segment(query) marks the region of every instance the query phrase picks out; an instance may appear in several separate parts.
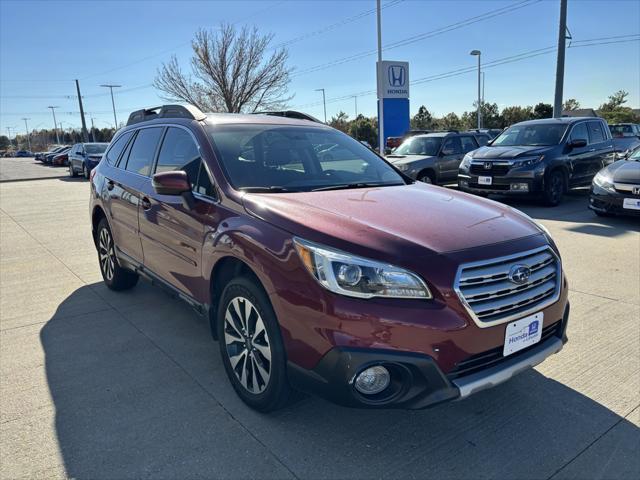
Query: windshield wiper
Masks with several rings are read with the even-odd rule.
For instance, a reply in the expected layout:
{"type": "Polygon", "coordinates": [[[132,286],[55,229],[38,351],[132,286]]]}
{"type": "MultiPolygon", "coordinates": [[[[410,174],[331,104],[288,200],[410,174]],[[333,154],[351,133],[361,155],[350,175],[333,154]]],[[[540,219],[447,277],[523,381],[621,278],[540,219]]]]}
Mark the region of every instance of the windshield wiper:
{"type": "Polygon", "coordinates": [[[254,187],[244,187],[240,188],[240,191],[251,193],[285,193],[294,191],[281,186],[260,187],[256,186],[254,187]]]}
{"type": "Polygon", "coordinates": [[[405,185],[402,183],[393,183],[365,182],[358,182],[360,183],[341,184],[321,187],[312,189],[311,191],[322,191],[331,190],[348,189],[365,188],[369,187],[390,186],[394,186],[405,185]]]}

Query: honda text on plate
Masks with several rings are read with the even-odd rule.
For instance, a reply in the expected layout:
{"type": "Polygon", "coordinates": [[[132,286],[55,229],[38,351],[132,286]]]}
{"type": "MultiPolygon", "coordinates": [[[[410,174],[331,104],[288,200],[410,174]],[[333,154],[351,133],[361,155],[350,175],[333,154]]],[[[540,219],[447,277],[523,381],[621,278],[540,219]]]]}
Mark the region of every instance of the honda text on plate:
{"type": "Polygon", "coordinates": [[[546,230],[521,212],[489,200],[413,181],[362,144],[342,133],[317,122],[270,115],[204,114],[192,106],[169,105],[132,113],[126,127],[118,132],[91,177],[91,219],[101,272],[109,289],[131,289],[142,276],[166,287],[209,319],[230,382],[241,399],[256,410],[271,411],[286,404],[294,390],[312,392],[347,406],[421,408],[467,396],[500,383],[562,349],[568,320],[567,286],[558,250],[546,230]],[[334,158],[317,154],[333,145],[342,153],[334,158]]]}

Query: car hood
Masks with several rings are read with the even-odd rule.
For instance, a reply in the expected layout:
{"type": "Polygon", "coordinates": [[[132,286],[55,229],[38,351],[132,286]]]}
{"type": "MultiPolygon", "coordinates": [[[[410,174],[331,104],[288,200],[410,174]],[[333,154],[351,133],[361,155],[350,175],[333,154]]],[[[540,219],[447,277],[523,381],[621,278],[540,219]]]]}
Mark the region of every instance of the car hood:
{"type": "Polygon", "coordinates": [[[613,177],[613,181],[620,183],[640,184],[640,162],[632,160],[620,160],[608,166],[607,169],[613,177]]]}
{"type": "Polygon", "coordinates": [[[524,215],[502,204],[463,193],[417,182],[410,185],[343,190],[273,194],[246,194],[242,199],[247,212],[300,237],[339,248],[359,248],[379,252],[391,257],[413,255],[438,254],[519,239],[541,233],[537,226],[524,215]]]}
{"type": "Polygon", "coordinates": [[[436,156],[422,155],[395,155],[391,154],[386,157],[387,160],[393,164],[397,165],[400,164],[409,164],[418,161],[432,159],[436,156]]]}
{"type": "Polygon", "coordinates": [[[554,146],[485,146],[473,151],[472,155],[473,159],[513,159],[525,156],[536,155],[540,155],[545,153],[552,149],[554,146]]]}

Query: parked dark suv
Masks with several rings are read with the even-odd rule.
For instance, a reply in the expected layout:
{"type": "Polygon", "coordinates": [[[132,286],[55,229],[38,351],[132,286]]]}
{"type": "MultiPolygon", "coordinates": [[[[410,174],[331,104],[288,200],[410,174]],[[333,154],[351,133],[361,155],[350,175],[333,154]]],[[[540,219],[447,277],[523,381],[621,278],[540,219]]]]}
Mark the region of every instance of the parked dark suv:
{"type": "Polygon", "coordinates": [[[74,145],[68,153],[69,176],[74,177],[81,173],[87,180],[93,168],[95,168],[101,159],[109,143],[98,143],[79,143],[74,145]]]}
{"type": "Polygon", "coordinates": [[[459,170],[458,183],[461,190],[478,194],[540,195],[547,205],[554,206],[560,203],[564,192],[573,187],[588,186],[597,172],[606,165],[614,161],[615,154],[609,129],[605,121],[599,118],[565,118],[534,120],[515,124],[504,131],[489,144],[465,156],[459,170]]]}
{"type": "Polygon", "coordinates": [[[92,229],[104,282],[113,290],[133,288],[141,275],[170,290],[208,318],[230,381],[243,402],[264,412],[285,405],[293,388],[313,392],[348,406],[421,408],[449,400],[463,398],[504,381],[562,349],[568,318],[567,286],[557,248],[545,230],[523,214],[502,204],[410,180],[356,140],[327,126],[311,121],[264,115],[204,114],[192,107],[166,106],[132,113],[127,126],[118,132],[92,175],[90,209],[92,229]],[[333,143],[351,152],[351,158],[320,160],[316,147],[333,143]]]}
{"type": "Polygon", "coordinates": [[[457,182],[459,166],[465,154],[487,144],[491,138],[487,133],[447,131],[417,135],[407,139],[386,158],[405,174],[414,179],[427,183],[441,184],[457,182]]]}

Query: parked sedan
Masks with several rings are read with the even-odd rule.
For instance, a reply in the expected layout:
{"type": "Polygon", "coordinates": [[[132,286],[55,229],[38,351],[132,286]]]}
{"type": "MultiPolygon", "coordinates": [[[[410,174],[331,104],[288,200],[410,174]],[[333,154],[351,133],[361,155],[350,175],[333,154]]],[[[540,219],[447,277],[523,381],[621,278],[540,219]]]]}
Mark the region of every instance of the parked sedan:
{"type": "Polygon", "coordinates": [[[633,150],[640,146],[640,126],[632,123],[624,123],[620,124],[613,124],[609,126],[613,139],[614,148],[618,158],[623,158],[631,154],[633,150]]]}
{"type": "Polygon", "coordinates": [[[88,179],[91,170],[97,166],[109,144],[107,143],[78,143],[73,146],[69,153],[69,175],[72,177],[76,177],[79,173],[88,179]]]}
{"type": "Polygon", "coordinates": [[[417,135],[407,139],[391,154],[386,157],[397,168],[410,177],[426,183],[443,184],[455,182],[457,178],[459,165],[465,154],[477,149],[488,142],[489,138],[485,133],[460,133],[456,131],[432,133],[424,135],[417,135]]]}
{"type": "Polygon", "coordinates": [[[30,151],[26,150],[20,150],[16,152],[15,157],[19,158],[23,158],[32,157],[33,155],[34,154],[30,151]]]}
{"type": "Polygon", "coordinates": [[[51,164],[53,159],[55,156],[68,150],[71,147],[65,146],[61,146],[55,148],[49,152],[45,153],[43,157],[42,162],[47,164],[51,164]]]}
{"type": "Polygon", "coordinates": [[[589,208],[599,215],[604,216],[618,214],[640,216],[640,146],[627,158],[614,162],[600,171],[595,177],[591,186],[589,208]]]}
{"type": "Polygon", "coordinates": [[[54,166],[66,166],[68,163],[68,154],[69,150],[63,150],[62,152],[56,155],[52,158],[51,163],[54,166]]]}

